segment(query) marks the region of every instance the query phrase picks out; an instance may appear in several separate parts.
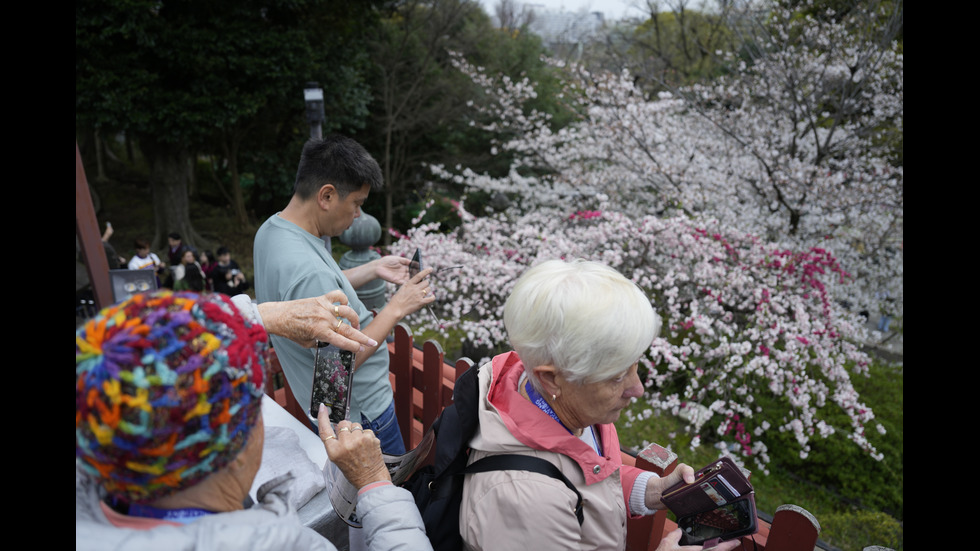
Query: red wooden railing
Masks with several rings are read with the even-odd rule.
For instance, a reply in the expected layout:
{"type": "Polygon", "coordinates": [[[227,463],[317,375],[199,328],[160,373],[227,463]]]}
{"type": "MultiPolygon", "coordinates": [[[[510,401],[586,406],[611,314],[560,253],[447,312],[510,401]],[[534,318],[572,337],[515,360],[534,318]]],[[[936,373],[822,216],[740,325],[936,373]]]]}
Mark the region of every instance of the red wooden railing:
{"type": "Polygon", "coordinates": [[[426,341],[419,350],[414,344],[414,339],[407,325],[400,323],[395,327],[393,343],[389,343],[390,378],[395,398],[396,413],[406,447],[411,450],[419,444],[425,431],[430,427],[444,407],[452,401],[452,393],[456,379],[473,364],[469,359],[464,358],[451,365],[444,361],[444,353],[440,344],[433,340],[426,341]]]}
{"type": "MultiPolygon", "coordinates": [[[[410,449],[415,447],[444,406],[451,402],[454,380],[473,364],[466,357],[452,365],[445,362],[443,349],[436,341],[426,341],[421,348],[416,347],[410,330],[405,324],[399,324],[394,331],[394,341],[388,344],[390,359],[390,378],[395,395],[396,412],[406,445],[410,449]]],[[[743,538],[744,548],[762,551],[814,551],[819,534],[819,524],[813,516],[802,508],[792,505],[778,507],[771,524],[759,519],[759,532],[753,536],[743,538]]],[[[657,514],[627,521],[627,551],[653,551],[665,534],[677,527],[665,514],[657,514]]],[[[676,454],[656,444],[652,444],[635,456],[623,451],[623,462],[653,471],[662,476],[669,474],[678,463],[676,454]]],[[[306,416],[293,397],[283,376],[281,388],[267,387],[267,393],[305,424],[306,416]]],[[[282,372],[277,359],[273,358],[273,373],[282,372]]],[[[270,377],[271,382],[280,377],[270,377]]]]}

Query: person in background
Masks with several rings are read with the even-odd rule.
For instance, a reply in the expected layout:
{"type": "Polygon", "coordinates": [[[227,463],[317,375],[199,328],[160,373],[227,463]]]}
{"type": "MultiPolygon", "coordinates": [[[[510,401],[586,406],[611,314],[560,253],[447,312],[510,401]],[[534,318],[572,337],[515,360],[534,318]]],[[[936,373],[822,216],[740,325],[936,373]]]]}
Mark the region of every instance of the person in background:
{"type": "MultiPolygon", "coordinates": [[[[519,278],[504,306],[504,324],[514,351],[496,356],[479,370],[480,393],[479,430],[470,443],[469,463],[495,454],[514,453],[536,456],[555,464],[582,494],[584,519],[580,526],[574,511],[577,498],[564,484],[545,475],[514,470],[466,474],[460,510],[460,530],[466,549],[562,549],[623,550],[626,544],[627,517],[640,517],[665,508],[659,497],[663,490],[680,481],[694,482],[694,469],[682,463],[666,478],[622,463],[620,446],[614,422],[629,403],[644,392],[637,370],[639,361],[659,333],[661,321],[641,289],[610,267],[593,262],[552,260],[535,265],[519,278]]],[[[659,544],[658,551],[678,550],[680,529],[669,532],[659,544]]],[[[732,541],[714,547],[718,551],[733,549],[739,542],[732,541]]],[[[701,546],[683,546],[684,550],[697,550],[701,546]]]]}
{"type": "Polygon", "coordinates": [[[171,232],[168,236],[168,258],[170,269],[163,282],[163,286],[169,288],[173,288],[175,283],[175,270],[180,265],[183,254],[186,249],[194,249],[183,242],[181,235],[176,232],[171,232]]]}
{"type": "Polygon", "coordinates": [[[174,272],[174,290],[186,290],[198,292],[203,292],[205,289],[205,277],[203,272],[195,257],[194,251],[188,249],[185,250],[180,263],[176,268],[174,272]]]}
{"type": "Polygon", "coordinates": [[[154,269],[158,271],[165,266],[156,254],[150,251],[150,243],[144,239],[137,239],[134,243],[135,254],[128,262],[127,267],[134,270],[143,269],[154,269]]]}
{"type": "MultiPolygon", "coordinates": [[[[303,339],[309,336],[302,323],[293,323],[290,312],[333,311],[343,316],[354,315],[340,292],[293,304],[271,303],[272,309],[246,302],[241,310],[234,299],[218,293],[201,294],[164,290],[138,295],[105,309],[76,330],[76,549],[168,550],[172,549],[231,550],[284,549],[335,550],[334,544],[301,523],[286,494],[290,475],[274,479],[260,487],[257,504],[250,503],[249,491],[261,463],[264,435],[261,410],[268,344],[267,329],[303,339]],[[335,310],[323,305],[340,301],[335,310]]],[[[347,420],[331,427],[324,407],[318,418],[321,438],[328,456],[358,490],[357,510],[366,533],[369,550],[431,549],[411,494],[391,484],[376,435],[347,420]]],[[[317,337],[322,337],[326,324],[318,324],[317,337]]],[[[374,341],[364,337],[358,347],[374,341]]],[[[349,337],[357,330],[345,329],[349,337]]]]}
{"type": "Polygon", "coordinates": [[[199,264],[205,277],[205,289],[209,291],[213,291],[213,287],[212,272],[217,263],[213,253],[209,250],[202,250],[198,258],[199,264]]]}
{"type": "Polygon", "coordinates": [[[179,264],[184,250],[190,248],[183,243],[181,235],[176,232],[171,232],[168,236],[168,259],[171,266],[175,266],[179,264]]]}
{"type": "MultiPolygon", "coordinates": [[[[352,225],[369,193],[384,188],[380,166],[361,145],[349,138],[332,136],[323,139],[311,139],[305,144],[300,160],[292,197],[284,209],[268,218],[256,233],[253,251],[257,300],[261,302],[287,300],[319,295],[327,290],[340,289],[348,296],[367,335],[382,343],[401,319],[433,301],[426,278],[432,270],[427,268],[409,280],[408,269],[409,259],[389,255],[343,272],[323,243],[322,236],[338,236],[352,225]],[[355,289],[376,278],[402,285],[376,315],[358,299],[355,289]]],[[[356,356],[349,416],[379,434],[384,452],[393,455],[406,453],[394,409],[393,394],[389,379],[389,354],[386,346],[381,345],[356,356]]],[[[274,336],[273,343],[287,379],[298,403],[306,409],[309,405],[313,375],[314,352],[274,336]]]]}
{"type": "Polygon", "coordinates": [[[114,247],[110,242],[110,239],[114,232],[111,222],[106,222],[106,229],[101,237],[101,241],[103,245],[106,256],[109,269],[118,269],[126,264],[125,259],[120,256],[116,251],[114,247]]]}
{"type": "Polygon", "coordinates": [[[127,267],[132,270],[143,269],[151,269],[155,271],[158,288],[161,284],[161,277],[166,277],[167,268],[165,264],[161,262],[158,256],[150,250],[150,243],[144,239],[138,239],[133,243],[136,253],[128,262],[127,267]]]}
{"type": "Polygon", "coordinates": [[[216,252],[216,263],[211,272],[214,291],[232,295],[243,292],[248,289],[249,285],[237,262],[231,258],[230,250],[224,246],[220,246],[216,252]]]}

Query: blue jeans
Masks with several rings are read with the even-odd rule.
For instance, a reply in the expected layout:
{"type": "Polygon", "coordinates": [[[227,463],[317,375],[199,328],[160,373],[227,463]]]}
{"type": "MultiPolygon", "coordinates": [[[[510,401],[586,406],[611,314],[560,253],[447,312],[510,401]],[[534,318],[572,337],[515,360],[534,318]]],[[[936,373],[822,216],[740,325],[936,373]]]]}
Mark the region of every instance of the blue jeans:
{"type": "Polygon", "coordinates": [[[887,333],[889,330],[890,320],[890,316],[882,314],[880,318],[878,324],[878,330],[887,333]]]}
{"type": "Polygon", "coordinates": [[[386,410],[374,420],[369,420],[362,415],[362,420],[361,424],[364,429],[371,429],[380,440],[382,452],[389,455],[402,455],[406,453],[406,449],[400,432],[400,428],[394,408],[394,401],[392,401],[386,410]]]}
{"type": "MultiPolygon", "coordinates": [[[[394,410],[394,402],[392,401],[386,410],[373,421],[368,421],[362,413],[361,418],[361,425],[363,429],[372,429],[381,442],[380,446],[383,453],[391,455],[402,455],[406,453],[406,449],[400,432],[400,428],[394,410]]],[[[310,418],[311,426],[315,433],[319,434],[317,419],[310,418]]]]}

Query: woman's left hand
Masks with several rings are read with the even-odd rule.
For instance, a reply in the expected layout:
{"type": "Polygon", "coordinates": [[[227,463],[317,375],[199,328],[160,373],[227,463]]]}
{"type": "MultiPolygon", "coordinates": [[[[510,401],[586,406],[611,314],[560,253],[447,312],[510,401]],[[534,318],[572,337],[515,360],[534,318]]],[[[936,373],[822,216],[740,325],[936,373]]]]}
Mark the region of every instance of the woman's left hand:
{"type": "Polygon", "coordinates": [[[337,466],[352,485],[358,489],[374,482],[391,482],[390,474],[383,460],[379,438],[369,429],[363,429],[360,424],[345,420],[338,423],[335,432],[331,426],[326,406],[320,404],[317,418],[320,437],[330,460],[337,466]]]}
{"type": "Polygon", "coordinates": [[[668,475],[661,478],[651,477],[647,484],[645,496],[645,503],[647,508],[661,510],[666,508],[661,499],[663,491],[682,481],[688,484],[694,483],[695,478],[695,470],[687,464],[681,463],[668,475]]]}

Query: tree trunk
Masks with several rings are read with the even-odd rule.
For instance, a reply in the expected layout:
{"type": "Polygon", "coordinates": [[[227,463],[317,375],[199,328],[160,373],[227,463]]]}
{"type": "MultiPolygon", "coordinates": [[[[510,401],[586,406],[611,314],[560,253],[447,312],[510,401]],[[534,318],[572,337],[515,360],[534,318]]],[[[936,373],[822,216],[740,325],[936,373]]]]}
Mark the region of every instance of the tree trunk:
{"type": "Polygon", "coordinates": [[[152,191],[153,209],[155,220],[155,233],[152,244],[154,249],[159,250],[166,246],[166,236],[173,231],[180,234],[184,243],[196,248],[200,248],[206,245],[205,241],[195,230],[190,219],[188,191],[190,179],[190,175],[188,170],[190,154],[186,148],[140,140],[141,147],[148,160],[150,168],[149,177],[152,191]]]}
{"type": "Polygon", "coordinates": [[[233,137],[226,140],[226,156],[228,161],[231,183],[232,206],[240,228],[244,230],[249,228],[249,221],[247,212],[245,207],[237,156],[239,148],[239,140],[233,137]]]}
{"type": "MultiPolygon", "coordinates": [[[[384,190],[385,195],[384,210],[384,227],[387,231],[383,231],[383,246],[388,247],[391,243],[391,235],[389,230],[393,227],[393,197],[394,191],[392,187],[392,165],[391,145],[393,132],[391,123],[388,123],[385,137],[385,146],[382,163],[384,182],[385,183],[384,190]]],[[[389,122],[392,117],[388,117],[389,122]]]]}
{"type": "Polygon", "coordinates": [[[103,152],[103,144],[98,129],[93,133],[94,139],[94,147],[96,154],[96,163],[97,167],[96,176],[96,181],[101,182],[107,181],[104,163],[103,152]]]}

